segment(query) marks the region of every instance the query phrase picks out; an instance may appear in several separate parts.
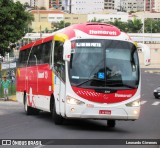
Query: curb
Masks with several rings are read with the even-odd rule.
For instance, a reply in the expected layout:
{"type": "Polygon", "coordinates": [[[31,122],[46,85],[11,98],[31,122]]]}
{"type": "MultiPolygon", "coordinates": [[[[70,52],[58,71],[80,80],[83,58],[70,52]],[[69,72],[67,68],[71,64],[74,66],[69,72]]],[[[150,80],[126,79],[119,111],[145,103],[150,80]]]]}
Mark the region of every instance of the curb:
{"type": "MultiPolygon", "coordinates": [[[[9,96],[9,100],[7,101],[13,101],[17,102],[16,95],[14,96],[9,96]]],[[[3,101],[1,102],[5,101],[4,98],[0,98],[0,102],[3,101]]]]}
{"type": "Polygon", "coordinates": [[[160,70],[145,70],[146,73],[151,73],[152,75],[152,73],[156,74],[160,74],[160,70]]]}
{"type": "Polygon", "coordinates": [[[9,100],[13,101],[17,101],[16,96],[17,95],[13,96],[10,96],[10,99],[9,100]]]}

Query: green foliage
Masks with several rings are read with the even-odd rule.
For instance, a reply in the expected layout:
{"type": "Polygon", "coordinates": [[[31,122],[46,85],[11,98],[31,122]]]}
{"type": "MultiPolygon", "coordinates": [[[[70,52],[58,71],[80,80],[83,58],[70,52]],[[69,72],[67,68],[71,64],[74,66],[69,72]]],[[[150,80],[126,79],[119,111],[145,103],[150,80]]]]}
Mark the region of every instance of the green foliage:
{"type": "Polygon", "coordinates": [[[157,20],[149,18],[147,19],[145,19],[145,32],[150,33],[160,33],[160,20],[157,20]]]}
{"type": "Polygon", "coordinates": [[[46,8],[44,7],[40,7],[40,10],[46,10],[46,8]]]}
{"type": "Polygon", "coordinates": [[[141,29],[143,25],[141,20],[136,18],[132,19],[134,20],[128,20],[128,29],[129,27],[128,32],[131,33],[138,33],[141,29]]]}
{"type": "Polygon", "coordinates": [[[60,29],[64,29],[62,28],[70,26],[70,23],[69,22],[59,21],[61,22],[54,23],[52,24],[54,28],[54,31],[56,31],[60,29]]]}
{"type": "Polygon", "coordinates": [[[132,20],[128,20],[128,22],[124,22],[117,20],[113,21],[115,22],[111,22],[109,23],[117,27],[121,30],[125,32],[132,33],[138,33],[141,29],[143,25],[140,19],[135,18],[132,20]]]}
{"type": "Polygon", "coordinates": [[[30,24],[33,19],[34,21],[33,16],[29,12],[25,11],[25,7],[19,2],[14,3],[13,0],[0,0],[0,33],[1,31],[0,38],[0,54],[2,54],[2,51],[7,49],[7,48],[9,45],[9,43],[13,43],[22,38],[23,35],[24,37],[24,32],[25,28],[28,28],[28,24],[30,24]]]}
{"type": "Polygon", "coordinates": [[[123,22],[116,19],[114,22],[109,22],[109,24],[111,24],[117,27],[121,30],[125,32],[126,32],[128,31],[128,27],[126,22],[123,22]]]}
{"type": "Polygon", "coordinates": [[[98,21],[95,17],[89,22],[102,22],[102,20],[98,19],[98,21]]]}

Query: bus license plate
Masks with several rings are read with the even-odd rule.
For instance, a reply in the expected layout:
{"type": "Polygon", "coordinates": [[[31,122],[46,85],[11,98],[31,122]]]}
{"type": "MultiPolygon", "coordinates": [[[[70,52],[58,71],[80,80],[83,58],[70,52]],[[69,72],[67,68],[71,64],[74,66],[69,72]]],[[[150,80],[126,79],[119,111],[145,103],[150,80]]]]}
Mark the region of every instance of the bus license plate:
{"type": "Polygon", "coordinates": [[[111,114],[111,110],[99,110],[99,114],[109,114],[110,115],[111,114]]]}

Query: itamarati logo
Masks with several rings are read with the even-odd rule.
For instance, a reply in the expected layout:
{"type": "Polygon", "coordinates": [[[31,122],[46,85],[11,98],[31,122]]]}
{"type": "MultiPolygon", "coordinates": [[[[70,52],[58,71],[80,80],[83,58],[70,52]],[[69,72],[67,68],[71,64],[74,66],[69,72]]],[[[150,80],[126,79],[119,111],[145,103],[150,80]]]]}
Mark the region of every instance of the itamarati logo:
{"type": "Polygon", "coordinates": [[[117,32],[115,31],[109,31],[95,30],[89,30],[89,34],[96,35],[106,35],[117,36],[117,32]]]}

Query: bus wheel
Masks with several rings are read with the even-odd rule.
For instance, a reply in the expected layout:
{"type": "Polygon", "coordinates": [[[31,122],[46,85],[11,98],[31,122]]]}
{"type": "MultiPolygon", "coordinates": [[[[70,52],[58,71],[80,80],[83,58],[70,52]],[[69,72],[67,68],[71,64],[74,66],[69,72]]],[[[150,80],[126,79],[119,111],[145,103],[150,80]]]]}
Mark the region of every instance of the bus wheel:
{"type": "Polygon", "coordinates": [[[55,102],[52,109],[52,117],[54,121],[54,122],[56,125],[60,125],[63,124],[63,117],[57,114],[56,111],[56,109],[55,102]]]}
{"type": "Polygon", "coordinates": [[[115,127],[116,123],[116,121],[114,120],[108,120],[107,122],[107,126],[110,127],[115,127]]]}
{"type": "Polygon", "coordinates": [[[35,115],[39,114],[39,110],[31,107],[29,106],[28,105],[27,99],[25,94],[24,99],[24,109],[27,115],[35,115]]]}

